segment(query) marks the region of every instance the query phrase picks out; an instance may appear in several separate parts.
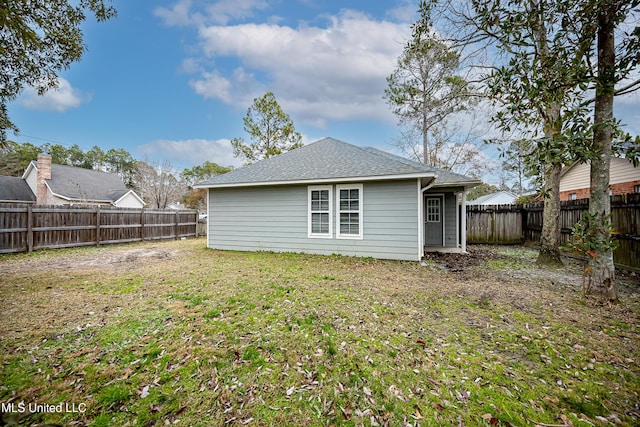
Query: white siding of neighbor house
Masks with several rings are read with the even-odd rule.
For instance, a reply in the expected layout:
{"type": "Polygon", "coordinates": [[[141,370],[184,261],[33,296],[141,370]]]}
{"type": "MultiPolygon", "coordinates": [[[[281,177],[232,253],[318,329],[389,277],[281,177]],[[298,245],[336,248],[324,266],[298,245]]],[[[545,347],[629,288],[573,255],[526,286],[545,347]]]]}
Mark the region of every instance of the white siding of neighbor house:
{"type": "MultiPolygon", "coordinates": [[[[581,189],[590,187],[590,164],[576,164],[565,174],[561,178],[560,187],[560,191],[567,191],[581,189]]],[[[617,184],[627,182],[631,182],[640,180],[640,168],[635,168],[631,162],[625,159],[615,157],[611,158],[610,173],[610,184],[617,184]]]]}
{"type": "MultiPolygon", "coordinates": [[[[314,238],[308,236],[308,185],[301,185],[214,189],[209,189],[209,219],[208,246],[215,249],[256,251],[263,250],[282,252],[299,252],[319,254],[336,254],[389,259],[418,260],[418,194],[416,180],[363,183],[362,201],[363,219],[363,239],[336,239],[337,221],[333,220],[332,238],[314,238]]],[[[333,207],[335,216],[336,185],[332,184],[333,207]]]]}
{"type": "Polygon", "coordinates": [[[135,208],[139,209],[144,207],[144,206],[140,201],[139,199],[134,196],[131,192],[128,192],[123,198],[119,200],[116,206],[120,208],[135,208]]]}

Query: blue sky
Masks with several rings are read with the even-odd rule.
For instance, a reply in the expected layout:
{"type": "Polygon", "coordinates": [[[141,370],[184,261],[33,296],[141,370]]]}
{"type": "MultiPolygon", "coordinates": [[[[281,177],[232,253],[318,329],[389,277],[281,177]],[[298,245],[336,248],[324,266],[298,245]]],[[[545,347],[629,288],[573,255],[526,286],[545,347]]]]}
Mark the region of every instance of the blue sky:
{"type": "MultiPolygon", "coordinates": [[[[405,0],[376,1],[364,0],[226,0],[212,1],[190,0],[113,0],[119,16],[108,22],[96,23],[91,17],[83,27],[88,50],[82,60],[60,75],[60,88],[40,97],[28,90],[9,106],[9,114],[21,131],[20,136],[10,138],[19,142],[75,144],[86,150],[96,145],[104,149],[123,148],[142,160],[170,160],[176,169],[194,166],[208,160],[223,165],[239,166],[243,162],[233,157],[229,142],[233,137],[245,137],[242,119],[254,98],[271,90],[307,143],[329,136],[359,145],[368,145],[394,152],[392,140],[399,135],[396,120],[383,100],[386,78],[392,71],[410,33],[410,24],[417,8],[417,1],[405,0]]],[[[640,124],[640,100],[636,94],[616,102],[616,107],[624,123],[635,124],[626,129],[637,135],[640,124]]],[[[495,150],[487,150],[487,156],[495,156],[495,150]]]]}

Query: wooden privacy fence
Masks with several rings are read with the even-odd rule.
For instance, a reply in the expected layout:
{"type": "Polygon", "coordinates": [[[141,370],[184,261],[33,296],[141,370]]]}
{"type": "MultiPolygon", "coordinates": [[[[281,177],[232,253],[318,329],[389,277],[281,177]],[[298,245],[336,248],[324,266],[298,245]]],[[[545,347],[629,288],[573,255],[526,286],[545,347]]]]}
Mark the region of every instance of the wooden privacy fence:
{"type": "MultiPolygon", "coordinates": [[[[526,241],[539,242],[542,228],[543,203],[520,205],[467,205],[467,242],[474,243],[508,244],[519,243],[526,241]]],[[[619,265],[636,268],[640,268],[640,194],[629,194],[611,197],[611,209],[612,221],[618,246],[614,253],[615,262],[619,265]]],[[[561,202],[560,222],[561,230],[561,243],[568,243],[571,238],[571,227],[581,219],[583,213],[589,210],[589,199],[581,199],[561,202]]]]}
{"type": "Polygon", "coordinates": [[[23,252],[46,248],[58,248],[79,246],[108,244],[165,239],[174,239],[197,236],[197,227],[198,215],[196,210],[175,210],[129,209],[94,206],[71,207],[65,206],[17,205],[6,204],[0,206],[0,253],[23,252]]]}

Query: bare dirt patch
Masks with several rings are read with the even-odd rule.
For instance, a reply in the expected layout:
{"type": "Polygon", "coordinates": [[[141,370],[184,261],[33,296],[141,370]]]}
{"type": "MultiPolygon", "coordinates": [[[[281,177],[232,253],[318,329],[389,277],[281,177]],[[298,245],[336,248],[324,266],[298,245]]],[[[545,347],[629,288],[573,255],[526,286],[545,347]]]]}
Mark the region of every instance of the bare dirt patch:
{"type": "Polygon", "coordinates": [[[82,248],[64,251],[54,250],[47,250],[45,254],[32,257],[18,255],[4,260],[0,257],[0,274],[5,274],[23,271],[37,272],[50,270],[55,271],[112,268],[124,268],[128,269],[137,267],[140,263],[155,262],[173,258],[178,255],[179,249],[169,243],[156,243],[110,246],[95,248],[82,248]]]}

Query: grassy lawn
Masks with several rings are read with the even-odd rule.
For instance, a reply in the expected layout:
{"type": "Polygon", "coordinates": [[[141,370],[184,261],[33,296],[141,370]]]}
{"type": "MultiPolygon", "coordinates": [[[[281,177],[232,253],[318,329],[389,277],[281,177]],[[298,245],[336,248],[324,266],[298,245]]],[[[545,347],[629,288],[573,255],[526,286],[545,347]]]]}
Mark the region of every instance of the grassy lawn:
{"type": "Polygon", "coordinates": [[[0,257],[0,399],[4,424],[39,425],[146,426],[175,424],[186,426],[255,425],[488,426],[561,425],[640,425],[640,298],[637,278],[625,278],[619,306],[593,308],[580,297],[580,269],[573,264],[560,271],[539,271],[534,268],[535,250],[475,248],[473,257],[434,257],[424,267],[416,263],[293,254],[225,252],[206,249],[204,239],[186,241],[50,251],[0,257]],[[27,410],[36,403],[43,405],[35,413],[27,410]]]}

